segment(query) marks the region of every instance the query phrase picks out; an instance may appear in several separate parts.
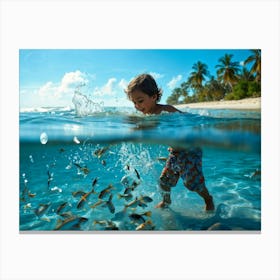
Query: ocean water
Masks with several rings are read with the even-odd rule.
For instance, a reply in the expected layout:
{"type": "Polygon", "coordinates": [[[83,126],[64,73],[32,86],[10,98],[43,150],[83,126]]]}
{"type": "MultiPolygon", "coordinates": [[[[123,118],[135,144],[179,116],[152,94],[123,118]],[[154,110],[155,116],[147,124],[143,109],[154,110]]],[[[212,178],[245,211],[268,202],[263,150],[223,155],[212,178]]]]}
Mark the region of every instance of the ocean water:
{"type": "Polygon", "coordinates": [[[184,109],[184,113],[164,114],[153,116],[143,116],[132,108],[110,108],[93,102],[77,92],[73,98],[74,108],[33,108],[20,111],[20,130],[19,227],[20,231],[97,231],[114,230],[135,232],[146,229],[152,231],[261,231],[261,113],[257,111],[194,109],[184,109]],[[197,146],[203,149],[203,170],[207,187],[214,199],[215,211],[205,212],[202,198],[185,188],[181,179],[171,192],[172,205],[166,209],[156,209],[155,205],[161,200],[158,184],[158,180],[165,163],[169,146],[180,146],[186,148],[197,146]]]}

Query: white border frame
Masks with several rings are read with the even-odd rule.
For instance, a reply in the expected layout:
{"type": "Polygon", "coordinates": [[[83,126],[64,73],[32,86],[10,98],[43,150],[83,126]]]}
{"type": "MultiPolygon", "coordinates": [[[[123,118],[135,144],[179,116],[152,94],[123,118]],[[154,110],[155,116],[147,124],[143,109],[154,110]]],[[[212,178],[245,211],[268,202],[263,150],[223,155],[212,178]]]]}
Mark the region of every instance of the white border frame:
{"type": "Polygon", "coordinates": [[[179,0],[127,1],[111,0],[95,1],[83,0],[79,1],[29,0],[0,0],[1,16],[1,112],[1,143],[0,244],[0,279],[166,279],[280,279],[279,266],[279,212],[279,80],[279,2],[275,0],[251,0],[219,1],[205,0],[187,1],[179,0]],[[22,48],[181,48],[189,49],[202,48],[206,49],[217,48],[262,48],[262,230],[260,234],[136,234],[20,234],[18,227],[18,154],[19,150],[18,119],[19,106],[18,95],[19,90],[18,77],[18,51],[22,48]]]}

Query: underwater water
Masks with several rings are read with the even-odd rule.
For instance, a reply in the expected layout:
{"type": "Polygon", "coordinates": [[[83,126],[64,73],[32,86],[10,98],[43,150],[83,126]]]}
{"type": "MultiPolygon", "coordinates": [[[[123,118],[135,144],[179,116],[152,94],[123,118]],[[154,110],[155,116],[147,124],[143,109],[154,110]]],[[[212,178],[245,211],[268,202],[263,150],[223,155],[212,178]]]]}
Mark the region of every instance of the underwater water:
{"type": "Polygon", "coordinates": [[[83,96],[76,93],[73,99],[75,108],[47,108],[24,110],[20,111],[20,147],[19,210],[20,214],[19,227],[20,231],[60,231],[65,230],[92,231],[115,230],[126,231],[151,230],[156,231],[261,230],[261,112],[252,111],[197,109],[185,109],[184,113],[164,114],[153,116],[143,116],[131,108],[110,108],[85,100],[83,96]],[[161,200],[158,184],[158,180],[165,163],[169,146],[178,146],[186,148],[197,146],[203,149],[203,170],[207,187],[214,199],[215,211],[205,212],[202,198],[185,188],[181,178],[171,192],[172,205],[166,209],[156,209],[155,205],[161,200]]]}

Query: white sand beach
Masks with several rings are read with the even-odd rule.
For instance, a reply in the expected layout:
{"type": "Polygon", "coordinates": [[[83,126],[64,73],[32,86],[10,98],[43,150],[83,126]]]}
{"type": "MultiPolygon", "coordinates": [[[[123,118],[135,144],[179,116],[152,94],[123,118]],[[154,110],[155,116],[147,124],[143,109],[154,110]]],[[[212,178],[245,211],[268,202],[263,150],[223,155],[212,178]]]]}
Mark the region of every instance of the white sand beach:
{"type": "Polygon", "coordinates": [[[226,100],[218,101],[205,102],[197,103],[192,103],[176,105],[175,107],[179,109],[190,108],[199,108],[220,109],[231,109],[252,110],[260,110],[261,108],[261,97],[257,97],[259,98],[248,98],[239,100],[235,100],[225,101],[226,100]]]}

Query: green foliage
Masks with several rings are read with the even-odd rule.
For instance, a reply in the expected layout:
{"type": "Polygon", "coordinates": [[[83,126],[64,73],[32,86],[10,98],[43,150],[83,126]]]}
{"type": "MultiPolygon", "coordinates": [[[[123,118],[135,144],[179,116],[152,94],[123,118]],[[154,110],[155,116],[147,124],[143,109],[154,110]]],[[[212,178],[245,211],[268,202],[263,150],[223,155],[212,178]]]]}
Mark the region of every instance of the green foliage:
{"type": "Polygon", "coordinates": [[[217,71],[217,79],[223,83],[224,85],[228,85],[232,90],[234,84],[238,81],[238,74],[240,70],[239,66],[239,62],[235,62],[231,61],[233,56],[234,55],[226,54],[225,55],[225,56],[220,58],[219,61],[220,64],[216,65],[217,71]]]}
{"type": "Polygon", "coordinates": [[[167,98],[167,104],[174,105],[179,104],[179,97],[172,94],[167,98]]]}
{"type": "Polygon", "coordinates": [[[211,79],[205,86],[203,90],[203,97],[204,95],[203,101],[212,101],[219,100],[223,99],[227,91],[227,85],[225,85],[222,83],[214,79],[214,77],[211,77],[211,79]]]}
{"type": "Polygon", "coordinates": [[[205,77],[209,76],[208,66],[205,64],[199,61],[198,62],[194,64],[192,68],[194,71],[190,73],[189,77],[187,81],[187,85],[191,88],[196,92],[202,91],[200,90],[203,89],[203,82],[205,79],[205,77]]]}
{"type": "Polygon", "coordinates": [[[248,88],[248,92],[250,97],[260,97],[261,95],[261,84],[259,82],[253,81],[255,82],[249,82],[248,88]]]}
{"type": "Polygon", "coordinates": [[[179,99],[182,97],[186,96],[187,94],[187,93],[184,88],[175,88],[172,93],[167,99],[167,104],[173,105],[177,104],[181,104],[180,103],[179,99]]]}
{"type": "Polygon", "coordinates": [[[228,100],[237,100],[245,98],[256,97],[262,96],[261,95],[261,84],[255,81],[240,81],[233,87],[233,91],[225,96],[225,99],[228,100]]]}
{"type": "Polygon", "coordinates": [[[250,74],[255,75],[255,80],[259,82],[261,81],[261,50],[259,49],[254,49],[252,50],[251,51],[252,55],[247,58],[244,62],[245,65],[250,64],[251,64],[250,74]]]}
{"type": "Polygon", "coordinates": [[[171,95],[167,99],[167,103],[173,105],[184,103],[189,103],[220,100],[222,99],[231,100],[235,100],[253,97],[261,97],[261,50],[251,50],[252,54],[244,62],[245,65],[250,64],[252,69],[248,70],[244,65],[240,70],[240,63],[232,60],[233,55],[227,54],[219,59],[219,64],[216,65],[217,71],[217,77],[211,76],[210,80],[206,81],[205,77],[209,77],[209,73],[207,65],[199,61],[192,66],[192,71],[186,81],[181,84],[181,86],[173,90],[171,95]],[[189,95],[189,89],[193,93],[189,95]]]}

